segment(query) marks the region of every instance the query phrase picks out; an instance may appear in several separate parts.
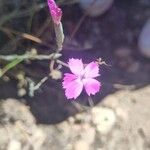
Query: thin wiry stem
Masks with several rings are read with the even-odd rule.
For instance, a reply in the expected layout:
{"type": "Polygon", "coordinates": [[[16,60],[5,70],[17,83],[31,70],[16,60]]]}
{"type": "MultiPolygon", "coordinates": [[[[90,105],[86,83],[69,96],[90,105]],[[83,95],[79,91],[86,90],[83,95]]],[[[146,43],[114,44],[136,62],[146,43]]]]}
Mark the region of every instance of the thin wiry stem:
{"type": "Polygon", "coordinates": [[[61,65],[66,67],[70,67],[69,66],[68,64],[63,62],[63,61],[57,59],[56,62],[61,65]]]}
{"type": "Polygon", "coordinates": [[[52,60],[50,64],[50,71],[52,71],[54,66],[54,62],[56,61],[57,63],[66,67],[68,67],[68,65],[62,61],[60,60],[56,60],[63,54],[57,53],[53,53],[49,55],[41,55],[26,53],[27,54],[19,55],[0,55],[0,61],[3,60],[8,61],[12,61],[13,63],[13,65],[16,61],[16,59],[18,63],[15,63],[15,65],[14,65],[13,66],[11,62],[11,66],[9,64],[9,69],[7,66],[7,68],[5,67],[2,71],[1,69],[0,76],[1,77],[9,70],[20,63],[21,62],[25,60],[52,60]],[[19,59],[19,63],[18,61],[19,59]]]}
{"type": "Polygon", "coordinates": [[[34,95],[35,91],[39,89],[41,86],[42,84],[43,86],[43,82],[44,83],[50,78],[47,76],[45,77],[44,78],[40,80],[40,82],[35,85],[33,81],[29,79],[28,80],[30,84],[29,85],[29,94],[32,98],[34,95]]]}
{"type": "Polygon", "coordinates": [[[43,60],[56,59],[60,57],[62,55],[60,53],[54,54],[56,53],[53,53],[49,55],[34,55],[30,54],[16,55],[0,55],[0,61],[1,59],[4,60],[11,61],[16,59],[27,60],[29,59],[34,60],[43,60]]]}
{"type": "Polygon", "coordinates": [[[90,110],[94,107],[94,103],[93,100],[89,95],[88,100],[90,108],[89,111],[88,110],[90,117],[91,115],[91,120],[90,120],[92,123],[93,117],[92,110],[90,110]]]}
{"type": "Polygon", "coordinates": [[[92,98],[89,96],[88,99],[89,105],[92,109],[94,107],[94,103],[92,98]]]}

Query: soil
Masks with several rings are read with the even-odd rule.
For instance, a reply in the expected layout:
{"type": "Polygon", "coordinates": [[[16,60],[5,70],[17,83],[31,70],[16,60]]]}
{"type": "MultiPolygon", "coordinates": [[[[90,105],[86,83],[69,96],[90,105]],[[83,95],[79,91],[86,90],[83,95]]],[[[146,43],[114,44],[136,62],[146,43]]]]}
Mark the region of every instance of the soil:
{"type": "MultiPolygon", "coordinates": [[[[14,76],[15,69],[4,77],[0,82],[0,135],[4,135],[0,139],[0,150],[27,150],[31,149],[38,150],[81,150],[149,150],[150,148],[150,108],[150,60],[141,55],[137,43],[138,37],[144,24],[150,16],[150,2],[147,0],[122,0],[124,1],[115,0],[113,6],[104,14],[98,17],[94,18],[86,16],[83,22],[72,39],[68,40],[79,21],[84,15],[78,4],[63,6],[63,22],[66,39],[62,53],[62,60],[67,62],[69,58],[82,58],[85,64],[98,58],[103,58],[101,59],[111,66],[101,65],[100,70],[101,75],[98,80],[102,82],[102,89],[97,95],[92,97],[95,107],[89,108],[86,94],[84,93],[77,99],[75,104],[65,98],[60,79],[56,81],[50,79],[39,88],[35,93],[34,97],[30,97],[28,93],[29,85],[25,88],[26,93],[20,96],[21,89],[18,85],[18,81],[14,76]],[[97,116],[101,116],[99,122],[95,121],[97,116]],[[94,114],[96,111],[96,117],[94,114]]],[[[23,66],[25,73],[25,80],[30,78],[37,83],[42,78],[49,73],[48,62],[44,61],[40,62],[34,61],[32,62],[24,62],[21,67],[23,66]]],[[[45,28],[45,30],[41,36],[42,40],[49,42],[51,38],[49,39],[50,34],[49,29],[45,28]]],[[[46,54],[50,52],[49,48],[42,46],[34,45],[38,52],[46,54]]],[[[35,35],[39,27],[32,29],[35,35]]],[[[33,27],[37,22],[37,18],[33,21],[33,27]]],[[[46,12],[40,12],[42,16],[46,12]]],[[[30,44],[31,43],[25,43],[25,46],[30,44]]],[[[62,72],[66,71],[64,68],[62,72]]]]}

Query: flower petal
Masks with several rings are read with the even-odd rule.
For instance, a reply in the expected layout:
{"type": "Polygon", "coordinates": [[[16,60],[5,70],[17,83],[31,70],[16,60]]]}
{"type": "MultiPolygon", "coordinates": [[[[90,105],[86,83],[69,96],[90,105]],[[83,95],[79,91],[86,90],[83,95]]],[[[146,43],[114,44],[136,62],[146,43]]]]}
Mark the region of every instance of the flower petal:
{"type": "Polygon", "coordinates": [[[71,71],[73,73],[76,75],[82,75],[84,70],[83,63],[81,59],[72,59],[74,58],[70,59],[69,60],[68,64],[71,71]]]}
{"type": "Polygon", "coordinates": [[[86,78],[88,79],[83,79],[83,83],[87,94],[90,96],[91,94],[94,95],[100,90],[100,86],[101,86],[100,82],[96,80],[91,78],[86,78]]]}
{"type": "Polygon", "coordinates": [[[99,76],[99,67],[97,63],[96,62],[92,62],[88,64],[85,68],[85,78],[94,78],[98,76],[99,76]]]}
{"type": "Polygon", "coordinates": [[[70,82],[69,81],[67,85],[65,85],[65,94],[67,98],[68,99],[72,99],[72,98],[76,99],[81,93],[83,89],[83,82],[82,84],[81,80],[77,79],[75,80],[74,80],[70,82]]]}
{"type": "Polygon", "coordinates": [[[65,73],[64,76],[63,81],[62,85],[63,83],[63,88],[66,88],[70,82],[76,79],[77,79],[76,75],[68,73],[65,73]]]}

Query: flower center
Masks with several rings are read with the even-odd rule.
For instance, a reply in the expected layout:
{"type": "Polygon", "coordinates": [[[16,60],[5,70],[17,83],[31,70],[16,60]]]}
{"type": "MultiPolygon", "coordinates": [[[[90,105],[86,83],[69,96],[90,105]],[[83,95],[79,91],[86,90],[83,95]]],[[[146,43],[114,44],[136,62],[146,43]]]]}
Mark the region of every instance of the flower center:
{"type": "Polygon", "coordinates": [[[79,77],[81,81],[82,81],[85,77],[84,73],[82,73],[79,77]]]}

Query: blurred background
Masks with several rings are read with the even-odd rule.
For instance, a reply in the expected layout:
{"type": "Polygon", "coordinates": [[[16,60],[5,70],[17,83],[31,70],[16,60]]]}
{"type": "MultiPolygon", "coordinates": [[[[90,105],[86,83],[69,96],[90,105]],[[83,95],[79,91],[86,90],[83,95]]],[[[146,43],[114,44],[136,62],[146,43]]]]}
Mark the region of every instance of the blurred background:
{"type": "Polygon", "coordinates": [[[56,45],[54,27],[48,8],[46,0],[0,0],[0,150],[150,150],[150,56],[150,0],[58,0],[56,1],[63,11],[62,23],[64,29],[65,39],[62,52],[62,56],[59,61],[67,63],[69,58],[82,58],[84,63],[88,63],[100,58],[109,65],[100,65],[100,76],[98,80],[103,84],[99,93],[92,97],[94,104],[93,109],[89,106],[86,93],[84,93],[74,101],[67,100],[62,89],[62,77],[64,72],[69,71],[63,66],[56,64],[57,72],[50,72],[50,66],[51,62],[48,60],[41,60],[21,59],[16,57],[16,54],[25,56],[38,55],[48,55],[55,52],[56,45]],[[15,59],[10,58],[15,57],[15,59]]]}

